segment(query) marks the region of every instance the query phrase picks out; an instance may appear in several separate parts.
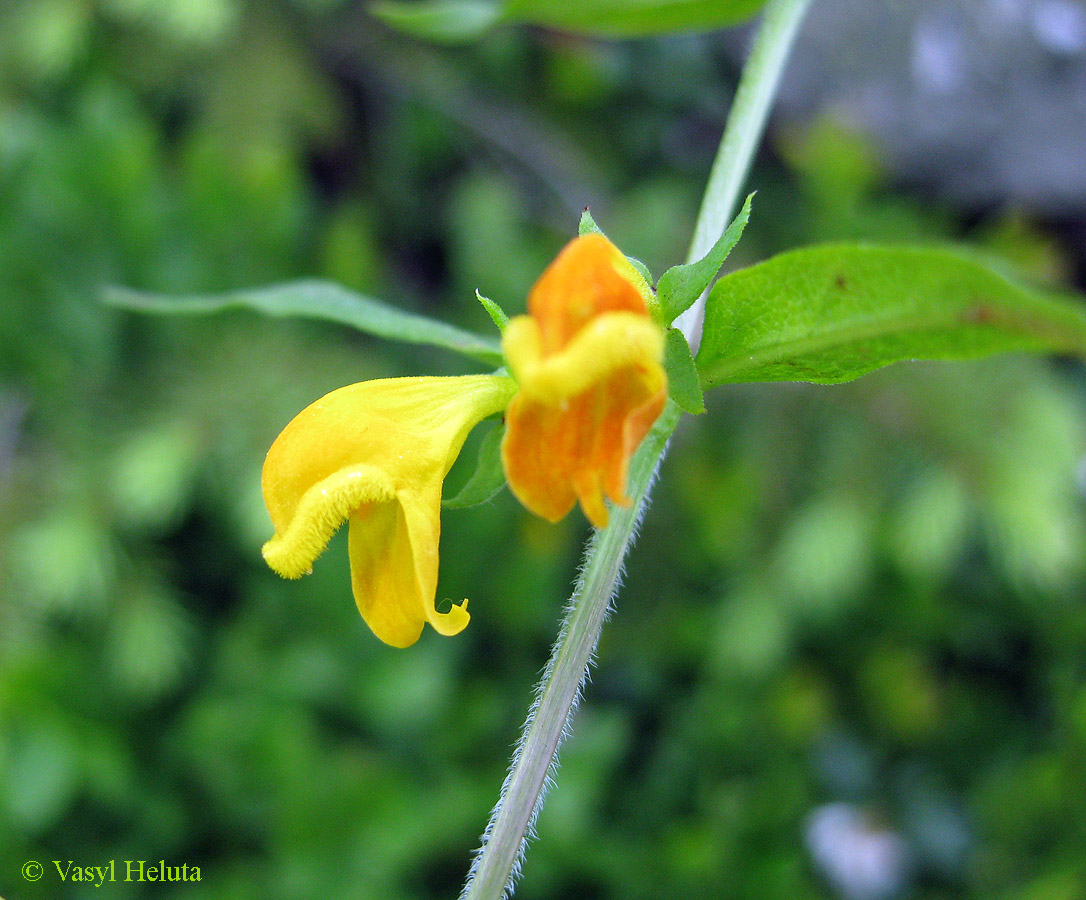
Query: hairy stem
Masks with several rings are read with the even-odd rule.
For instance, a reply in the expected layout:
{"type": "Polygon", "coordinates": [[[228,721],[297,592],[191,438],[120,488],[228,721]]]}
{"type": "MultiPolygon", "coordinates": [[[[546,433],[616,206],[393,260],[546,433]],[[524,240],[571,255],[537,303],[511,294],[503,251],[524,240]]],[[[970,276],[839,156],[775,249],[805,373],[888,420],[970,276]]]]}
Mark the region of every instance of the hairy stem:
{"type": "MultiPolygon", "coordinates": [[[[557,751],[568,731],[602,628],[621,578],[624,561],[648,502],[649,490],[682,412],[671,402],[631,461],[628,491],[633,501],[629,509],[614,508],[608,527],[594,534],[587,547],[583,567],[512,760],[511,766],[461,896],[461,900],[500,900],[510,894],[549,781],[557,768],[557,751]]],[[[731,111],[709,181],[688,258],[701,259],[723,231],[734,209],[786,58],[808,0],[769,0],[731,111]]]]}
{"type": "Polygon", "coordinates": [[[577,704],[585,677],[620,578],[626,552],[632,543],[647,502],[650,483],[681,413],[671,402],[633,458],[630,468],[629,491],[634,503],[628,508],[613,508],[609,525],[593,535],[587,546],[583,568],[531,708],[496,807],[461,897],[465,900],[492,900],[505,896],[518,874],[526,840],[531,834],[545,788],[556,767],[558,747],[566,735],[568,723],[577,704]]]}

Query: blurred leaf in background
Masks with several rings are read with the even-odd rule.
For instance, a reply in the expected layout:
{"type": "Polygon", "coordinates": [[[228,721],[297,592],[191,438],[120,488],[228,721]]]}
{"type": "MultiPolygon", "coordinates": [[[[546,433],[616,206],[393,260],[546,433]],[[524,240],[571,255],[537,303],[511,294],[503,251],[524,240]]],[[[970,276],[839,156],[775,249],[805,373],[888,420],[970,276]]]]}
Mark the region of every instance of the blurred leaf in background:
{"type": "Polygon", "coordinates": [[[455,43],[477,39],[498,23],[524,23],[612,38],[627,38],[687,31],[709,30],[737,24],[753,16],[766,0],[590,0],[425,0],[419,3],[400,0],[380,0],[369,6],[371,12],[389,24],[417,37],[443,43],[455,43]]]}

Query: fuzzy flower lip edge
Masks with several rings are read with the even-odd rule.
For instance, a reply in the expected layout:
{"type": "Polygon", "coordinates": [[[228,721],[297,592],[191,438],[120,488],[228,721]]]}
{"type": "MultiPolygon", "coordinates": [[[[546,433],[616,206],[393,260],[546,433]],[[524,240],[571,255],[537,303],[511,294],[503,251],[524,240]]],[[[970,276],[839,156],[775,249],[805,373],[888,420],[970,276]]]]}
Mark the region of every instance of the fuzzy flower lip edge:
{"type": "Polygon", "coordinates": [[[351,469],[336,472],[316,484],[303,495],[284,532],[276,534],[262,546],[262,554],[268,565],[283,578],[298,579],[312,572],[312,564],[324,551],[333,534],[348,520],[353,511],[368,503],[391,501],[396,495],[393,481],[382,468],[361,463],[351,469]]]}
{"type": "Polygon", "coordinates": [[[347,386],[322,397],[296,416],[271,446],[264,467],[261,484],[276,534],[262,549],[267,563],[280,574],[293,579],[305,575],[342,523],[348,521],[353,594],[363,618],[379,639],[396,647],[413,645],[427,622],[442,634],[455,634],[468,624],[466,602],[440,614],[435,606],[442,483],[470,431],[479,421],[504,409],[516,389],[512,379],[494,375],[381,379],[347,386]]]}
{"type": "Polygon", "coordinates": [[[651,317],[652,290],[626,257],[602,234],[586,234],[571,241],[540,277],[529,296],[529,315],[511,319],[503,336],[503,348],[510,371],[518,378],[520,390],[507,409],[502,455],[511,491],[529,509],[553,522],[563,518],[577,501],[594,526],[603,528],[609,519],[604,497],[626,506],[625,482],[630,458],[666,405],[667,378],[663,368],[664,328],[651,317]]]}

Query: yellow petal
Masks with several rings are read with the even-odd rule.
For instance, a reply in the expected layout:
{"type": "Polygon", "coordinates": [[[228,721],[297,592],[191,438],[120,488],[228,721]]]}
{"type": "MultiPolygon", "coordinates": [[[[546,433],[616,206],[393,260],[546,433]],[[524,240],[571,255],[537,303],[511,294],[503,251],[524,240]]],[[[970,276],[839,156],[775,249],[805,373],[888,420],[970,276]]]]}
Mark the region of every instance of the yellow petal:
{"type": "Polygon", "coordinates": [[[468,625],[467,601],[444,614],[436,612],[434,601],[437,584],[440,496],[418,497],[409,494],[388,502],[369,505],[353,513],[349,525],[349,550],[353,594],[362,617],[377,637],[392,646],[406,647],[416,642],[427,620],[441,634],[454,635],[468,625]]]}
{"type": "MultiPolygon", "coordinates": [[[[393,500],[395,490],[391,477],[385,470],[360,463],[336,471],[305,489],[297,499],[290,495],[299,487],[285,476],[274,481],[266,463],[264,486],[265,499],[276,528],[276,535],[263,546],[263,556],[270,567],[284,578],[299,578],[310,572],[313,561],[322,553],[331,537],[353,511],[367,505],[393,500]]],[[[286,467],[280,458],[270,470],[274,473],[286,467]]]]}
{"type": "Polygon", "coordinates": [[[271,568],[288,578],[306,574],[337,528],[349,518],[352,583],[358,607],[379,638],[400,647],[413,643],[427,620],[443,634],[457,633],[467,622],[467,612],[460,606],[443,615],[434,610],[437,575],[441,484],[472,427],[483,418],[503,409],[516,388],[511,379],[495,376],[387,379],[356,384],[334,391],[303,410],[284,430],[267,454],[262,480],[265,499],[276,533],[262,551],[271,568]]]}
{"type": "Polygon", "coordinates": [[[556,405],[606,379],[615,371],[649,361],[658,361],[663,357],[664,337],[662,329],[646,316],[628,312],[613,312],[599,315],[583,327],[561,351],[543,357],[540,327],[533,318],[521,316],[510,321],[503,336],[503,350],[511,370],[516,377],[522,392],[541,402],[556,405]]]}

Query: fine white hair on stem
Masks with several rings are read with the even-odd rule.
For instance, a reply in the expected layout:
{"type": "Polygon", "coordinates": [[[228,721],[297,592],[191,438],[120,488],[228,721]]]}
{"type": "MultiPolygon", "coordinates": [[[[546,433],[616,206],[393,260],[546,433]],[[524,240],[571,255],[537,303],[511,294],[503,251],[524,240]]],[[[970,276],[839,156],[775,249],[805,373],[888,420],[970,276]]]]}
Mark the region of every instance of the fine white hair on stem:
{"type": "MultiPolygon", "coordinates": [[[[635,509],[616,511],[608,528],[593,535],[588,544],[573,596],[567,606],[560,631],[536,692],[500,795],[473,861],[460,900],[506,900],[519,876],[527,842],[532,838],[542,801],[557,769],[557,750],[567,735],[593,660],[602,624],[608,614],[621,577],[626,553],[633,540],[647,504],[648,492],[680,415],[672,402],[633,459],[629,481],[635,509]]],[[[768,0],[727,122],[691,242],[688,261],[700,259],[716,241],[732,215],[798,27],[811,0],[768,0]]],[[[696,308],[682,328],[693,347],[701,331],[700,312],[696,308]]]]}
{"type": "MultiPolygon", "coordinates": [[[[534,690],[533,700],[512,757],[509,769],[479,847],[475,853],[460,900],[471,899],[489,848],[503,815],[511,812],[507,807],[524,761],[535,743],[542,704],[552,688],[565,695],[564,708],[554,710],[561,718],[561,728],[544,729],[551,744],[546,770],[526,816],[520,810],[514,827],[519,827],[518,844],[500,896],[507,899],[520,876],[527,844],[536,837],[536,822],[546,794],[553,784],[559,763],[558,750],[571,733],[570,725],[578,707],[593,664],[601,627],[613,610],[613,600],[622,583],[626,553],[636,540],[658,469],[666,451],[666,438],[660,447],[655,449],[655,459],[635,509],[616,511],[614,528],[594,532],[586,545],[574,591],[565,607],[562,622],[549,659],[534,690]],[[573,674],[558,670],[574,629],[589,632],[586,658],[573,674]],[[573,687],[556,683],[556,678],[575,681],[573,687]],[[610,554],[601,546],[613,543],[610,554]]],[[[530,799],[515,795],[515,800],[530,799]]]]}

